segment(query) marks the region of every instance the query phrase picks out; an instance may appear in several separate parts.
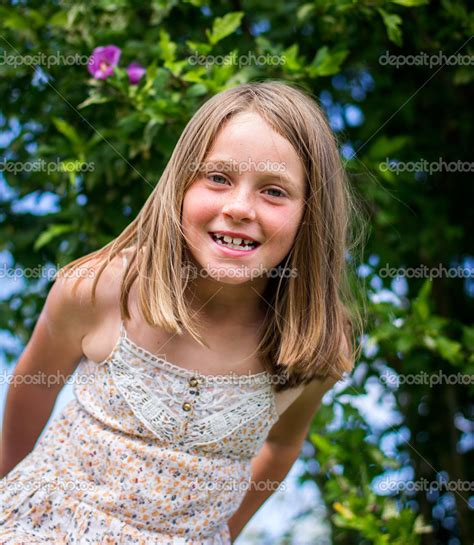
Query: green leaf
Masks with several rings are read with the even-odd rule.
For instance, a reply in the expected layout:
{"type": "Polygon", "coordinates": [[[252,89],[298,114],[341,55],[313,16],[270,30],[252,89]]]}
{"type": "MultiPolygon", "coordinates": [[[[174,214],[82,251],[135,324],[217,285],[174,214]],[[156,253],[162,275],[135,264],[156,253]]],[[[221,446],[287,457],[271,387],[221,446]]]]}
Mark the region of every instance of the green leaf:
{"type": "Polygon", "coordinates": [[[451,363],[455,364],[461,361],[462,357],[461,349],[462,349],[461,344],[446,337],[440,336],[435,340],[437,348],[442,357],[451,363]]]}
{"type": "Polygon", "coordinates": [[[185,42],[187,43],[186,44],[193,53],[197,53],[201,55],[205,55],[211,52],[212,50],[212,46],[208,44],[203,42],[198,42],[189,40],[185,42]]]}
{"type": "Polygon", "coordinates": [[[255,38],[255,41],[259,49],[263,52],[273,52],[274,49],[271,41],[264,37],[264,36],[260,35],[255,38]]]}
{"type": "Polygon", "coordinates": [[[184,59],[186,60],[172,62],[168,61],[165,62],[164,65],[174,76],[178,78],[181,74],[185,67],[186,67],[190,64],[189,63],[188,59],[184,59]]]}
{"type": "Polygon", "coordinates": [[[415,520],[415,521],[413,529],[415,534],[426,534],[431,533],[435,530],[434,529],[431,525],[425,523],[422,515],[419,515],[415,520]]]}
{"type": "Polygon", "coordinates": [[[76,108],[80,109],[84,108],[93,104],[100,104],[112,101],[111,97],[108,97],[95,94],[92,94],[91,96],[82,102],[76,108]]]}
{"type": "Polygon", "coordinates": [[[117,122],[117,126],[124,130],[126,134],[134,131],[142,126],[144,122],[144,115],[140,112],[135,112],[120,118],[117,122]]]}
{"type": "Polygon", "coordinates": [[[144,108],[143,113],[147,114],[151,120],[160,125],[164,124],[166,122],[166,118],[164,114],[163,113],[159,111],[158,104],[153,104],[153,107],[144,108]]]}
{"type": "Polygon", "coordinates": [[[336,511],[345,518],[348,519],[352,519],[356,516],[355,515],[351,510],[343,505],[339,502],[335,502],[333,505],[334,510],[336,511]]]}
{"type": "Polygon", "coordinates": [[[429,4],[429,0],[389,0],[393,3],[407,7],[414,7],[429,4]]]}
{"type": "Polygon", "coordinates": [[[143,136],[143,142],[142,149],[149,149],[152,144],[153,138],[161,125],[160,120],[155,118],[150,120],[147,124],[144,131],[143,136]]]}
{"type": "Polygon", "coordinates": [[[173,62],[176,57],[176,52],[177,44],[170,40],[170,36],[167,31],[162,28],[160,30],[160,39],[159,44],[161,52],[161,55],[164,61],[169,62],[173,62]]]}
{"type": "Polygon", "coordinates": [[[81,151],[83,149],[83,145],[82,141],[74,127],[73,127],[68,123],[66,121],[56,117],[53,117],[53,121],[58,131],[64,135],[71,143],[77,151],[81,151]]]}
{"type": "Polygon", "coordinates": [[[50,242],[54,238],[62,234],[76,230],[74,226],[70,224],[53,224],[48,227],[44,232],[39,235],[34,244],[34,250],[36,251],[50,242]]]}
{"type": "Polygon", "coordinates": [[[473,352],[474,354],[474,326],[464,326],[462,327],[463,335],[463,341],[467,348],[469,352],[473,352]]]}
{"type": "Polygon", "coordinates": [[[429,317],[430,313],[429,304],[428,300],[422,298],[418,298],[413,301],[412,305],[414,313],[421,321],[426,321],[429,317]]]}
{"type": "Polygon", "coordinates": [[[183,3],[188,3],[194,6],[198,7],[202,7],[206,5],[207,5],[208,0],[182,0],[185,2],[183,3]]]}
{"type": "Polygon", "coordinates": [[[429,298],[432,288],[432,282],[428,277],[424,282],[421,288],[418,293],[417,297],[412,301],[412,307],[414,316],[423,322],[427,321],[430,315],[430,311],[429,298]]]}
{"type": "Polygon", "coordinates": [[[454,85],[464,85],[469,83],[474,80],[474,72],[471,68],[461,67],[456,70],[454,74],[453,81],[454,85]]]}
{"type": "Polygon", "coordinates": [[[27,15],[32,23],[31,27],[32,26],[36,28],[40,27],[45,24],[45,19],[44,17],[39,11],[29,8],[27,12],[27,15]]]}
{"type": "Polygon", "coordinates": [[[298,44],[294,44],[283,51],[281,57],[284,62],[283,67],[284,65],[285,70],[294,71],[299,71],[302,69],[302,65],[298,58],[299,48],[298,44]]]}
{"type": "Polygon", "coordinates": [[[349,52],[348,50],[330,51],[327,46],[322,46],[317,52],[312,62],[308,67],[308,72],[311,77],[322,76],[327,76],[335,74],[340,71],[340,66],[347,56],[349,52]]]}
{"type": "Polygon", "coordinates": [[[57,11],[52,17],[48,19],[48,25],[57,26],[62,28],[67,27],[68,23],[68,15],[66,11],[57,11]]]}
{"type": "Polygon", "coordinates": [[[214,45],[234,32],[239,26],[244,15],[243,11],[229,13],[222,17],[217,17],[213,22],[212,32],[206,29],[206,35],[210,44],[214,45]]]}
{"type": "Polygon", "coordinates": [[[145,76],[146,78],[145,84],[143,86],[142,91],[143,97],[152,90],[156,80],[158,76],[158,68],[155,60],[147,67],[145,76]]]}
{"type": "Polygon", "coordinates": [[[193,83],[202,83],[204,78],[206,77],[207,71],[204,66],[199,66],[182,75],[182,80],[186,82],[193,83]]]}
{"type": "Polygon", "coordinates": [[[315,5],[311,3],[306,3],[299,7],[297,11],[297,18],[299,22],[301,22],[308,18],[315,10],[315,5]]]}
{"type": "Polygon", "coordinates": [[[313,444],[319,451],[320,455],[326,456],[330,458],[334,458],[341,461],[344,457],[343,453],[339,447],[335,444],[331,443],[327,438],[323,436],[318,433],[310,433],[309,438],[313,444]]]}
{"type": "Polygon", "coordinates": [[[418,293],[417,298],[420,299],[428,300],[432,290],[432,281],[428,278],[426,278],[421,288],[418,293]]]}
{"type": "Polygon", "coordinates": [[[197,97],[205,95],[208,91],[208,90],[205,84],[201,83],[196,83],[188,88],[186,95],[189,97],[197,97]]]}
{"type": "Polygon", "coordinates": [[[0,7],[0,27],[5,28],[9,28],[15,30],[28,30],[31,25],[30,21],[19,13],[18,10],[0,7]]]}
{"type": "Polygon", "coordinates": [[[424,335],[423,338],[423,342],[425,346],[431,350],[435,349],[436,348],[436,344],[435,340],[432,336],[428,335],[424,335]]]}
{"type": "Polygon", "coordinates": [[[381,8],[377,8],[382,17],[386,28],[389,40],[397,45],[402,46],[402,35],[400,26],[403,20],[398,15],[394,14],[390,14],[381,8]]]}
{"type": "Polygon", "coordinates": [[[417,339],[413,335],[409,334],[403,334],[397,339],[395,343],[397,351],[403,353],[409,352],[417,343],[417,339]]]}
{"type": "Polygon", "coordinates": [[[406,147],[410,143],[411,139],[409,136],[401,135],[393,137],[388,137],[384,135],[378,137],[371,146],[368,152],[368,156],[373,160],[388,159],[395,154],[406,147]]]}

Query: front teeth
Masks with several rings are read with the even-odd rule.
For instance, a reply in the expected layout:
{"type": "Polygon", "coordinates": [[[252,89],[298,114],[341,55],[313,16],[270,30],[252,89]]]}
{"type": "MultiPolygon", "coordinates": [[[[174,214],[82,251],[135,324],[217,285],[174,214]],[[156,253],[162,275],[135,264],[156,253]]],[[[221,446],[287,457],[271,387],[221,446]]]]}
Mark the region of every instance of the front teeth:
{"type": "Polygon", "coordinates": [[[212,235],[218,244],[234,249],[247,251],[253,249],[257,245],[250,240],[238,238],[233,238],[227,235],[221,235],[213,233],[212,235]],[[241,246],[242,241],[247,245],[241,246]]]}

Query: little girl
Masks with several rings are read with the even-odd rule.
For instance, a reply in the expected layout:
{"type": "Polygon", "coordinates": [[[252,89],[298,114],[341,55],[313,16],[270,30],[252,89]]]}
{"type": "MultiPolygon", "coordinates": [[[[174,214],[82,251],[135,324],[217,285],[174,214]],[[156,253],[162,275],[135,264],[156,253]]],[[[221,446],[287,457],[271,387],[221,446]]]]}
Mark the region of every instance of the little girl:
{"type": "Polygon", "coordinates": [[[325,392],[352,369],[358,351],[354,347],[356,317],[345,302],[347,236],[352,202],[334,136],[313,98],[295,86],[277,81],[241,84],[209,99],[188,123],[157,186],[134,221],[112,243],[63,267],[50,291],[31,338],[15,368],[13,382],[8,391],[3,427],[0,493],[0,543],[5,544],[143,544],[230,545],[255,512],[278,487],[297,458],[314,415],[325,392]],[[37,442],[63,385],[53,377],[70,378],[76,369],[73,398],[37,442]],[[41,376],[43,381],[20,380],[28,375],[41,376]]]}

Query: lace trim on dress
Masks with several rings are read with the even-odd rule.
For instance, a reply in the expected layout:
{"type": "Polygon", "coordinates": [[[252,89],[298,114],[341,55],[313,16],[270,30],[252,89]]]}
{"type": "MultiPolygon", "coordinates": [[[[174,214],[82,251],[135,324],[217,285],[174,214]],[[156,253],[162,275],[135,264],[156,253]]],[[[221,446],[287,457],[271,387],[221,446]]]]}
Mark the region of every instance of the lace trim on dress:
{"type": "MultiPolygon", "coordinates": [[[[272,402],[275,394],[268,388],[248,392],[233,385],[227,389],[227,395],[223,395],[223,391],[215,388],[201,391],[199,403],[183,416],[183,401],[189,397],[189,391],[187,385],[173,375],[165,374],[153,378],[153,385],[160,394],[156,394],[145,384],[143,374],[125,362],[121,356],[116,356],[110,363],[111,373],[117,387],[139,420],[153,433],[162,440],[192,447],[216,442],[222,439],[270,408],[274,409],[272,402]]],[[[275,419],[275,413],[273,409],[271,418],[275,419]]]]}
{"type": "MultiPolygon", "coordinates": [[[[103,363],[107,363],[116,386],[137,418],[159,439],[190,447],[217,442],[231,434],[239,427],[250,422],[267,410],[272,423],[277,421],[279,417],[276,405],[276,396],[271,383],[272,375],[266,371],[254,374],[240,375],[236,374],[210,375],[186,369],[157,356],[132,341],[128,336],[123,318],[120,323],[120,333],[119,338],[111,354],[103,363]],[[147,364],[165,372],[151,374],[140,368],[140,363],[147,364]],[[128,364],[130,355],[139,361],[128,364]]],[[[125,267],[128,261],[124,253],[123,258],[125,267]]]]}
{"type": "Polygon", "coordinates": [[[162,441],[176,443],[181,446],[194,447],[219,441],[267,411],[272,422],[276,422],[279,417],[276,405],[275,393],[271,384],[272,375],[265,371],[256,374],[244,375],[232,374],[208,375],[186,369],[167,361],[137,345],[128,338],[123,320],[120,325],[120,335],[112,354],[103,362],[108,364],[110,373],[117,388],[135,415],[147,429],[162,441]],[[147,371],[146,364],[165,372],[155,373],[147,371]],[[136,358],[135,362],[129,363],[131,356],[136,358]]]}

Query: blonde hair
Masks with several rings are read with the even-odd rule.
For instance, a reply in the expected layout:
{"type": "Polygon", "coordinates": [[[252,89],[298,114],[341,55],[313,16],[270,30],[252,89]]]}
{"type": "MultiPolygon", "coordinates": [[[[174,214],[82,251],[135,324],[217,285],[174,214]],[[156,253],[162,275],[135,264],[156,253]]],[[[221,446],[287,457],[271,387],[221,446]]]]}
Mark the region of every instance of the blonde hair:
{"type": "Polygon", "coordinates": [[[337,141],[321,109],[308,93],[292,84],[280,81],[265,81],[241,84],[221,92],[207,100],[193,116],[183,131],[162,176],[137,216],[120,235],[102,248],[70,263],[61,269],[61,274],[94,258],[103,260],[92,285],[92,302],[100,275],[109,262],[125,248],[134,247],[121,287],[120,312],[129,319],[128,296],[133,283],[138,276],[139,307],[147,323],[154,327],[158,326],[170,333],[182,334],[185,329],[200,344],[209,348],[200,335],[185,299],[188,278],[182,274],[186,247],[181,224],[181,211],[185,192],[199,173],[198,169],[205,159],[223,125],[239,113],[251,111],[258,113],[273,129],[291,143],[304,165],[307,184],[306,201],[301,226],[284,265],[298,271],[297,277],[269,279],[263,298],[269,303],[257,352],[265,369],[285,379],[274,382],[277,391],[331,375],[338,379],[351,370],[359,354],[356,338],[362,331],[361,315],[352,297],[346,259],[359,242],[352,238],[352,220],[360,216],[339,155],[337,141]]]}

